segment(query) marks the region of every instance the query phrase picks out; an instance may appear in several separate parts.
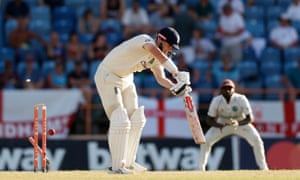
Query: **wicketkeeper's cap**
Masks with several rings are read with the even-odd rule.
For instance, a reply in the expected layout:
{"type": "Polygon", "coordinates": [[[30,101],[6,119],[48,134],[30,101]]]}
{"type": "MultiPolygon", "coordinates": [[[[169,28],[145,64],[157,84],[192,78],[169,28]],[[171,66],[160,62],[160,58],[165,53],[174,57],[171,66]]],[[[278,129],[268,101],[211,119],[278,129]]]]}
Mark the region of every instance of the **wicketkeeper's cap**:
{"type": "Polygon", "coordinates": [[[235,85],[233,81],[229,79],[224,79],[222,83],[221,88],[226,87],[230,87],[235,88],[235,85]]]}
{"type": "Polygon", "coordinates": [[[179,34],[174,28],[170,27],[166,27],[164,28],[163,28],[158,32],[158,36],[167,42],[174,48],[178,50],[179,48],[180,38],[179,34]]]}

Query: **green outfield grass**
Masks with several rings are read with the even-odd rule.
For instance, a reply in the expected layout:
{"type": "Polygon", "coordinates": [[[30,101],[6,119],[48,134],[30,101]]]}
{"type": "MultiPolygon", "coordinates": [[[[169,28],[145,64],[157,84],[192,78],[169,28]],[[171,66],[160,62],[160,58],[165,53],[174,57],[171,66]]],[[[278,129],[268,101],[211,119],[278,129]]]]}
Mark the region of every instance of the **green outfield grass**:
{"type": "Polygon", "coordinates": [[[230,180],[234,179],[249,180],[264,180],[271,179],[269,180],[280,179],[286,180],[289,179],[300,179],[300,170],[272,170],[268,171],[246,170],[242,170],[238,171],[208,171],[204,172],[198,171],[149,171],[144,173],[127,175],[113,175],[109,174],[105,171],[50,171],[47,173],[38,172],[36,173],[28,171],[24,172],[20,171],[0,171],[0,180],[93,180],[120,179],[129,180],[133,179],[166,180],[172,180],[176,179],[180,180],[191,179],[213,179],[230,180]]]}

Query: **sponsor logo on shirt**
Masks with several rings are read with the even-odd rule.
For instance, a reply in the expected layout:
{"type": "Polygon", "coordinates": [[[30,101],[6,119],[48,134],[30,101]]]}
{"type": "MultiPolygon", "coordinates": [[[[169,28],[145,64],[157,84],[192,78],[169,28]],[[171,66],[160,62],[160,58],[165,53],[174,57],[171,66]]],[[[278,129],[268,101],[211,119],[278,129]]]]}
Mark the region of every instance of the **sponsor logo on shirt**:
{"type": "Polygon", "coordinates": [[[144,69],[148,69],[150,66],[151,65],[154,63],[155,59],[153,57],[150,61],[146,62],[147,61],[142,61],[140,62],[142,66],[144,69]]]}
{"type": "Polygon", "coordinates": [[[236,106],[232,106],[232,110],[233,112],[237,112],[239,108],[236,106]]]}

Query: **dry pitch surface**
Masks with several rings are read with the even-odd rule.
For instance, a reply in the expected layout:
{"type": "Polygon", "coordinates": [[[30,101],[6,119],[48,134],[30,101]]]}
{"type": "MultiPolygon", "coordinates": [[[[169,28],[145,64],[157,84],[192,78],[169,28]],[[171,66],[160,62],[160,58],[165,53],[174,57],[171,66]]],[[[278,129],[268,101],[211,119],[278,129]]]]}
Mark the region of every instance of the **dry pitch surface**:
{"type": "Polygon", "coordinates": [[[298,179],[300,180],[300,170],[272,170],[268,171],[246,170],[242,170],[238,171],[209,171],[205,172],[195,171],[149,171],[144,173],[127,175],[113,175],[109,174],[105,171],[51,171],[47,173],[38,172],[36,173],[28,171],[24,172],[20,171],[4,171],[0,172],[0,180],[92,180],[121,179],[123,180],[132,179],[141,180],[139,179],[160,180],[170,180],[201,179],[210,179],[231,180],[235,179],[248,180],[274,180],[281,179],[285,180],[290,179],[294,180],[298,179]]]}

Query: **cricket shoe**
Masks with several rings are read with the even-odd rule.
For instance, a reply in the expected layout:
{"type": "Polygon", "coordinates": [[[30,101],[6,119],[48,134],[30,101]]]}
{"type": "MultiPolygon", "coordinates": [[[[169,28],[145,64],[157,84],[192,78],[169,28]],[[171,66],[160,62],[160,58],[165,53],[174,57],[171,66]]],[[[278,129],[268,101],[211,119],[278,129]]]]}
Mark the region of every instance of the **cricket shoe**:
{"type": "Polygon", "coordinates": [[[130,170],[126,168],[121,168],[117,170],[113,171],[115,170],[112,170],[112,167],[109,167],[108,169],[108,173],[111,174],[130,174],[134,173],[130,170]]]}
{"type": "Polygon", "coordinates": [[[267,171],[270,169],[267,167],[262,167],[264,168],[260,168],[260,170],[267,171]]]}
{"type": "Polygon", "coordinates": [[[199,170],[204,172],[205,170],[206,172],[205,166],[200,166],[199,170]]]}
{"type": "Polygon", "coordinates": [[[127,168],[136,172],[140,172],[138,173],[142,172],[146,172],[147,170],[147,168],[135,162],[130,166],[128,167],[127,168]]]}

